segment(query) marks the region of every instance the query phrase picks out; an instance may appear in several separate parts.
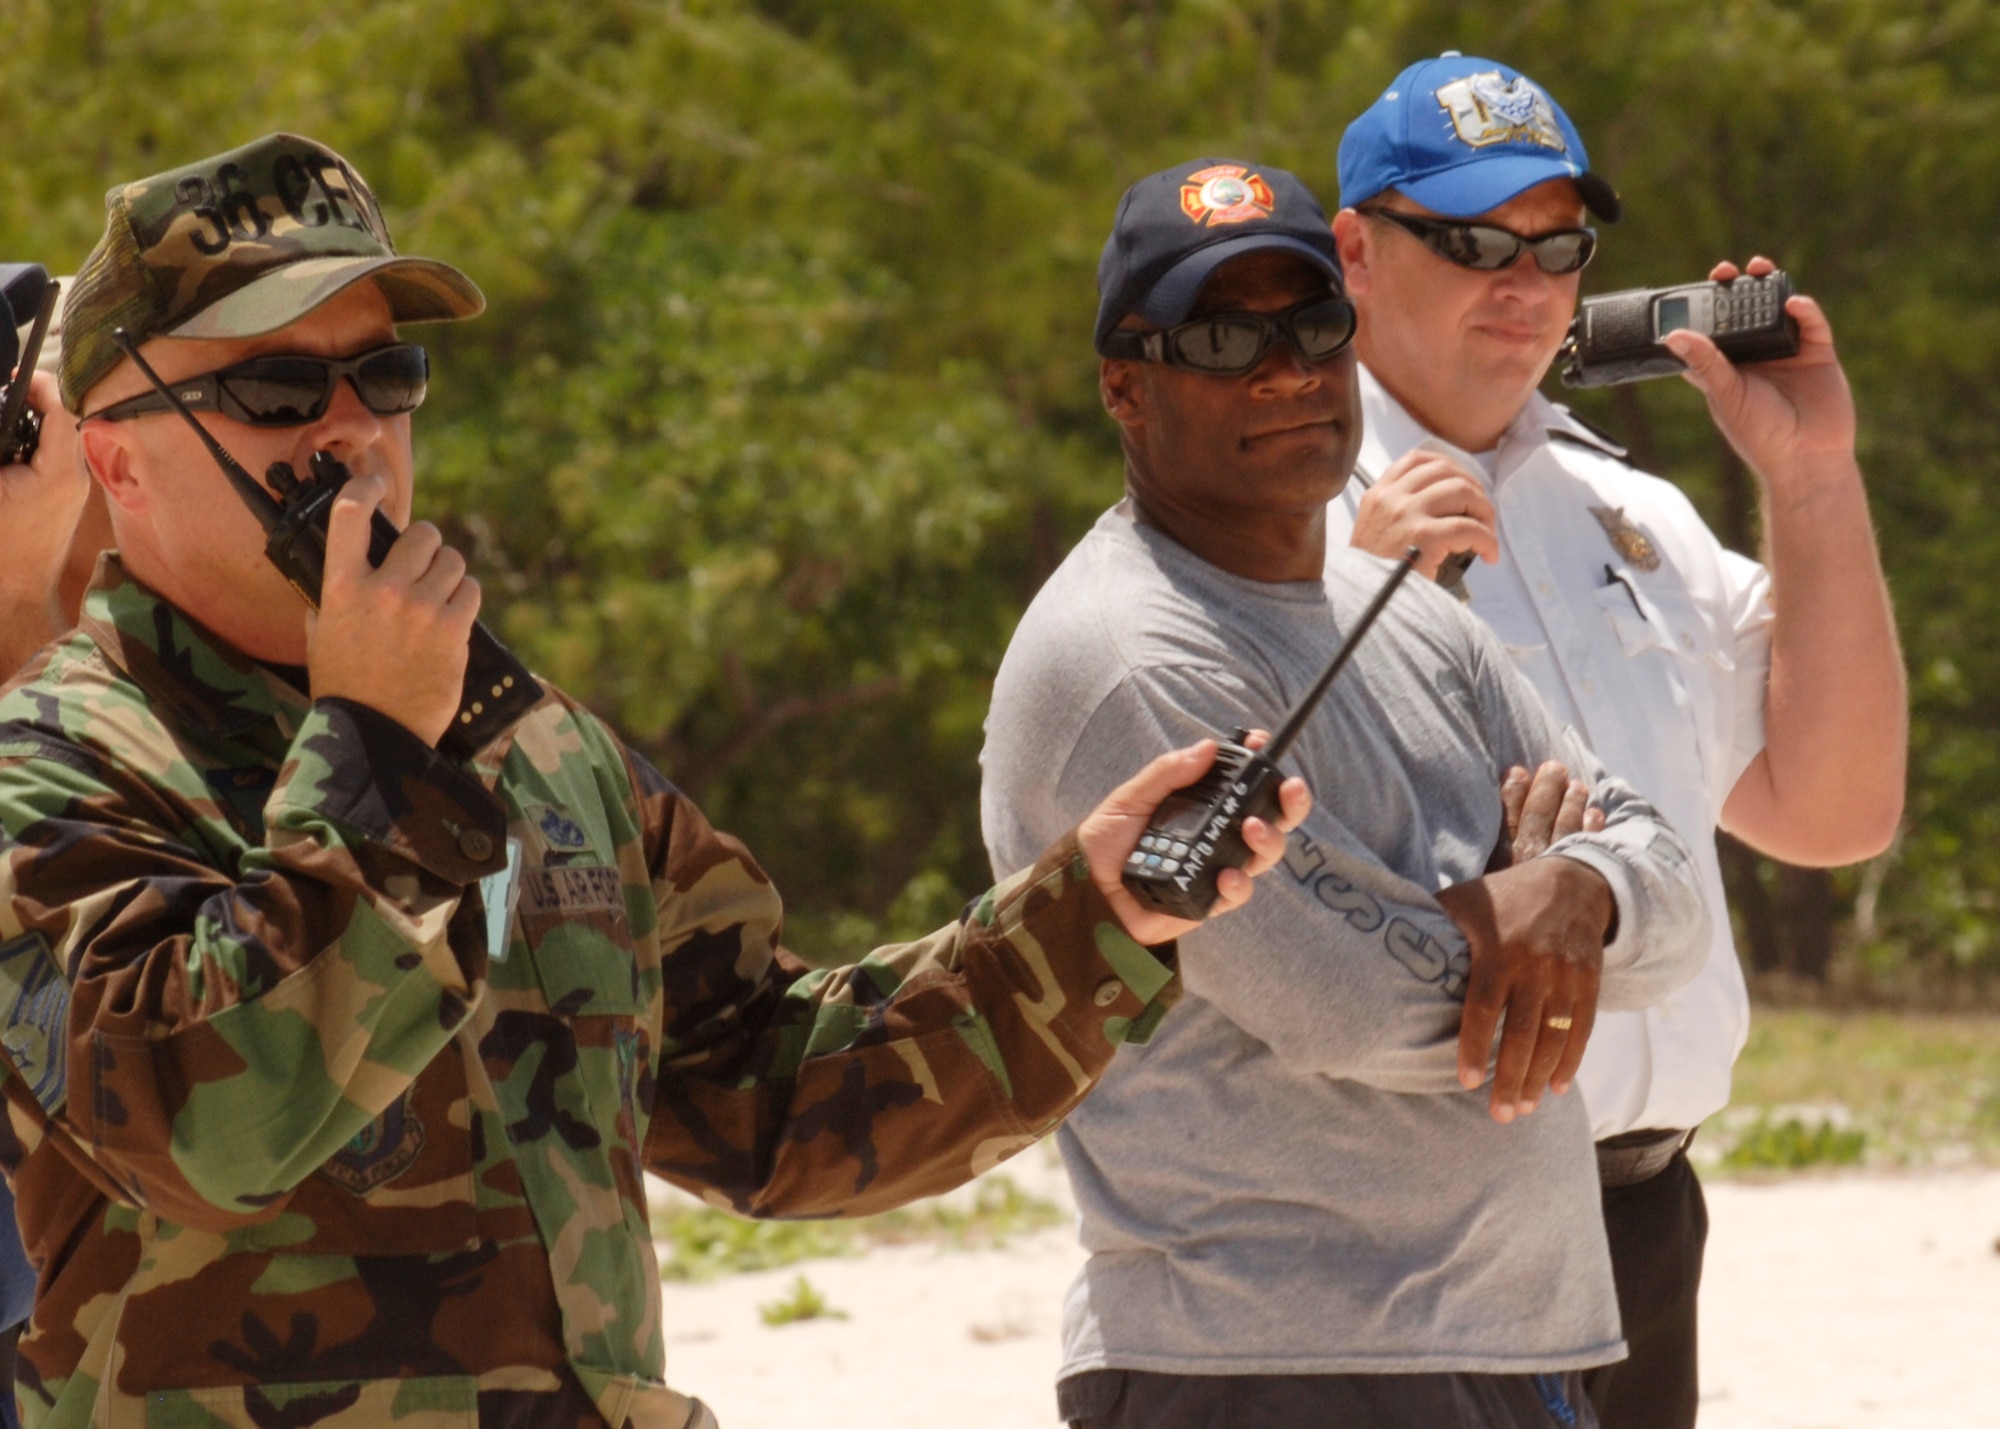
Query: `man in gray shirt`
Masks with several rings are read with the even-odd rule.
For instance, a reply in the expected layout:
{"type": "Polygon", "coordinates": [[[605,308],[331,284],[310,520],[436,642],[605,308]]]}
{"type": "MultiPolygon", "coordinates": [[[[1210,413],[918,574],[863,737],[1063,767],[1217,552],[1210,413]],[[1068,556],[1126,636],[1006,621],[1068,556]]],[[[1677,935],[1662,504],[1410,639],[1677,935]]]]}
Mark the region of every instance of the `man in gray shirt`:
{"type": "MultiPolygon", "coordinates": [[[[1592,1425],[1579,1371],[1623,1354],[1587,1121],[1576,1097],[1541,1100],[1573,1077],[1596,1008],[1644,1006],[1694,973],[1705,947],[1706,914],[1686,844],[1549,714],[1485,629],[1433,584],[1411,581],[1396,595],[1290,756],[1319,800],[1261,899],[1229,922],[1183,941],[1186,998],[1145,1047],[1128,1050],[1060,1134],[1091,1258],[1066,1303],[1061,1413],[1089,1429],[1360,1424],[1397,1427],[1592,1425]],[[1603,821],[1514,866],[1488,872],[1507,836],[1499,787],[1507,770],[1554,760],[1583,776],[1603,821]]],[[[985,839],[998,872],[1017,870],[1144,754],[1239,725],[1273,725],[1318,671],[1392,567],[1360,552],[1325,560],[1325,503],[1347,481],[1360,435],[1351,326],[1323,210],[1288,173],[1207,159],[1145,179],[1127,194],[1099,269],[1101,392],[1124,440],[1127,494],[1072,552],[1026,613],[998,676],[983,759],[985,839]]]]}

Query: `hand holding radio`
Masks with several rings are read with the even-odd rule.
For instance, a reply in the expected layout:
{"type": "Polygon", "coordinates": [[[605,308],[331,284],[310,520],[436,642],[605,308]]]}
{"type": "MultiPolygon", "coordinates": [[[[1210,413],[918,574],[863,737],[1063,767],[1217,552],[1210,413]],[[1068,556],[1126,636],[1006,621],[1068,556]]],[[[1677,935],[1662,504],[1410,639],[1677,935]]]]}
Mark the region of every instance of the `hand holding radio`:
{"type": "MultiPolygon", "coordinates": [[[[1079,827],[1076,835],[1094,881],[1127,931],[1137,941],[1151,946],[1178,938],[1198,927],[1202,917],[1179,917],[1135,897],[1123,880],[1127,862],[1165,799],[1208,774],[1218,753],[1215,741],[1206,741],[1161,755],[1104,799],[1079,827]]],[[[1285,778],[1276,788],[1277,807],[1269,818],[1250,818],[1243,825],[1243,840],[1251,857],[1241,865],[1223,870],[1217,879],[1217,898],[1207,917],[1240,907],[1251,895],[1253,879],[1272,868],[1284,854],[1287,833],[1298,826],[1311,810],[1312,798],[1302,778],[1285,778]]],[[[1260,748],[1266,741],[1262,731],[1254,731],[1245,743],[1260,748]]]]}
{"type": "MultiPolygon", "coordinates": [[[[258,482],[196,418],[183,399],[159,377],[123,327],[112,336],[167,408],[184,421],[212,457],[228,483],[267,534],[265,554],[310,609],[318,612],[327,573],[332,518],[353,475],[330,451],[314,451],[304,481],[287,462],[274,462],[266,471],[267,486],[258,482]]],[[[519,658],[481,624],[471,618],[465,652],[454,660],[461,682],[457,705],[435,746],[448,757],[468,761],[524,717],[543,698],[543,688],[519,658]]],[[[379,510],[380,493],[371,500],[357,492],[366,514],[350,512],[359,532],[346,538],[373,568],[393,564],[391,583],[426,581],[445,586],[450,565],[433,572],[440,541],[434,528],[402,557],[394,557],[404,534],[379,510]]],[[[462,561],[435,618],[449,622],[460,612],[444,609],[461,596],[462,561]]],[[[427,686],[430,674],[408,669],[402,677],[427,686]]],[[[384,588],[377,593],[394,605],[397,596],[384,588]]],[[[478,591],[474,584],[469,596],[476,616],[478,591]]],[[[427,712],[427,694],[416,702],[427,712]]]]}
{"type": "Polygon", "coordinates": [[[1421,552],[1416,571],[1435,580],[1446,562],[1464,560],[1456,567],[1461,576],[1473,558],[1498,563],[1497,513],[1483,483],[1451,458],[1422,444],[1384,470],[1361,498],[1349,544],[1391,560],[1413,546],[1421,552]]]}
{"type": "Polygon", "coordinates": [[[1171,917],[1198,924],[1217,906],[1227,874],[1253,863],[1260,852],[1247,836],[1252,825],[1282,818],[1285,777],[1278,766],[1401,583],[1415,570],[1420,553],[1413,547],[1406,553],[1347,632],[1322,673],[1289,710],[1278,730],[1266,743],[1257,732],[1239,728],[1230,740],[1220,742],[1206,771],[1190,783],[1173,789],[1161,800],[1125,862],[1121,881],[1140,905],[1171,917]]]}
{"type": "Polygon", "coordinates": [[[343,698],[363,704],[402,724],[426,744],[436,745],[449,729],[460,705],[471,636],[481,602],[480,584],[468,575],[465,561],[428,521],[405,528],[377,567],[369,563],[371,524],[389,488],[378,476],[348,479],[331,505],[319,609],[307,615],[308,659],[313,695],[343,698]]]}
{"type": "MultiPolygon", "coordinates": [[[[1732,362],[1713,340],[1695,332],[1670,332],[1663,341],[1686,366],[1686,379],[1703,393],[1716,426],[1744,460],[1763,477],[1784,479],[1796,464],[1853,455],[1856,430],[1855,405],[1834,345],[1830,324],[1816,300],[1794,293],[1785,304],[1785,314],[1795,323],[1798,335],[1796,356],[1746,367],[1732,362]]],[[[1770,260],[1756,256],[1742,271],[1726,261],[1711,271],[1711,280],[1723,283],[1765,278],[1777,272],[1770,260]]]]}

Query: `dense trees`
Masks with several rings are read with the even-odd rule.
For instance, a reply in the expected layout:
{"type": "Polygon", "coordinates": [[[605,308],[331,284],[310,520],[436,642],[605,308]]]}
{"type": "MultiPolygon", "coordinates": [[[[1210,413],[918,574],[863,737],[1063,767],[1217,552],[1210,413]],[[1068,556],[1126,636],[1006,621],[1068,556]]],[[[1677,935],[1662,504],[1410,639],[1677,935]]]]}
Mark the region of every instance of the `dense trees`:
{"type": "MultiPolygon", "coordinates": [[[[283,127],[327,139],[370,175],[405,248],[451,258],[483,283],[493,310],[476,324],[427,334],[440,374],[420,424],[421,501],[473,549],[502,627],[538,665],[603,710],[769,860],[794,901],[795,938],[822,949],[869,924],[927,923],[984,880],[973,795],[987,683],[1020,606],[1118,483],[1115,443],[1097,406],[1088,343],[1094,260],[1118,193],[1132,177],[1195,153],[1246,154],[1295,169],[1332,205],[1340,130],[1408,60],[1449,47],[1509,59],[1555,88],[1629,205],[1586,280],[1591,289],[1691,278],[1716,258],[1768,251],[1829,304],[1863,405],[1868,468],[1912,667],[1917,720],[1909,828],[1891,856],[1829,879],[1732,861],[1755,955],[1811,970],[1833,931],[1879,968],[2000,968],[2000,755],[1991,732],[2000,686],[1996,413],[1990,377],[2000,370],[2000,14],[1979,0],[1553,0],[1477,8],[1428,0],[852,0],[818,5],[786,0],[388,0],[305,16],[241,0],[0,0],[0,71],[14,116],[0,255],[73,266],[97,234],[106,185],[283,127]]],[[[1732,542],[1755,545],[1755,492],[1680,383],[1651,383],[1579,404],[1687,489],[1732,542]]]]}

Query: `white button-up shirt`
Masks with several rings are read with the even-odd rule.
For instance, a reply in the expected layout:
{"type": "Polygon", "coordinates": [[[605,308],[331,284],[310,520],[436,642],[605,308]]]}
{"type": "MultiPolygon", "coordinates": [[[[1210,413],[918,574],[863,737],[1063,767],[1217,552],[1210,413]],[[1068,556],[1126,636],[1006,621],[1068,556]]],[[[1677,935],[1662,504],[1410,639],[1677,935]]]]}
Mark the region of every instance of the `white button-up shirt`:
{"type": "Polygon", "coordinates": [[[1603,440],[1537,392],[1483,461],[1432,436],[1363,368],[1360,377],[1365,431],[1355,479],[1329,509],[1329,547],[1348,544],[1361,495],[1393,462],[1420,445],[1448,454],[1486,484],[1497,509],[1501,563],[1475,562],[1464,578],[1473,611],[1488,622],[1556,715],[1576,726],[1608,766],[1650,799],[1695,850],[1711,914],[1711,948],[1698,977],[1646,1012],[1600,1012],[1578,1080],[1598,1139],[1634,1129],[1690,1128],[1728,1103],[1732,1065],[1748,1031],[1748,997],[1733,943],[1713,831],[1735,781],[1763,748],[1772,620],[1769,575],[1759,564],[1722,547],[1677,487],[1633,469],[1603,440]]]}

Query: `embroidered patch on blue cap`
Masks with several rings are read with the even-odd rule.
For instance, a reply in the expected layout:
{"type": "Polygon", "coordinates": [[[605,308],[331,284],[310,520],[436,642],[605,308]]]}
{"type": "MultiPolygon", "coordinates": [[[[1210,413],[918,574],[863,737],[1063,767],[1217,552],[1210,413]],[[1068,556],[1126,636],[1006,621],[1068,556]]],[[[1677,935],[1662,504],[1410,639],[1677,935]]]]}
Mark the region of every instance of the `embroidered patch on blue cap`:
{"type": "Polygon", "coordinates": [[[1458,140],[1474,148],[1507,143],[1531,143],[1565,154],[1569,147],[1557,123],[1554,107],[1545,92],[1522,75],[1507,79],[1497,69],[1452,80],[1436,89],[1436,99],[1449,117],[1458,140]]]}
{"type": "Polygon", "coordinates": [[[29,933],[0,944],[0,1048],[44,1111],[54,1116],[66,1102],[67,1017],[71,990],[46,939],[40,933],[29,933]]]}

